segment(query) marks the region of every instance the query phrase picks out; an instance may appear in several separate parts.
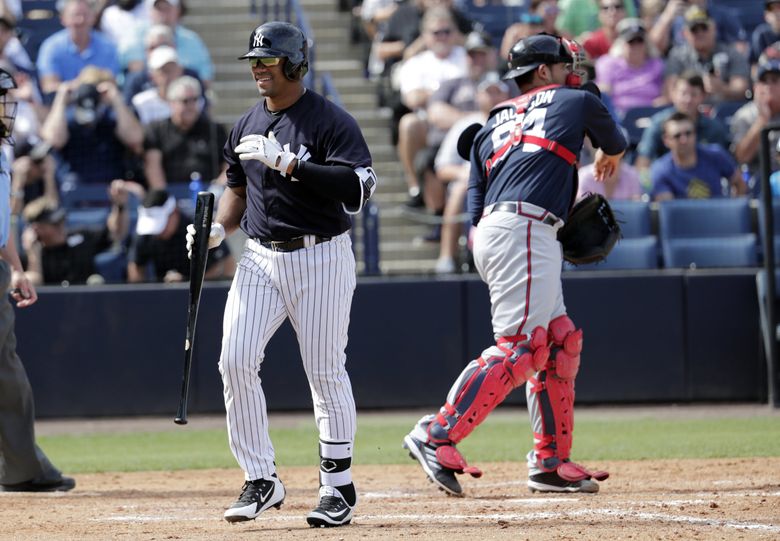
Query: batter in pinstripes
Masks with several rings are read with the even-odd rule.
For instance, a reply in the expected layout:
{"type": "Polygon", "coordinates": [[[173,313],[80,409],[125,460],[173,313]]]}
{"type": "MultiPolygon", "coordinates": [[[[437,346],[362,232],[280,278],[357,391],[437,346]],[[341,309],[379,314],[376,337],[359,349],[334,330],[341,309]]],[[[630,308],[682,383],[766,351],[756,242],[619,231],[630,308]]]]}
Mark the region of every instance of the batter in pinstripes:
{"type": "MultiPolygon", "coordinates": [[[[369,150],[355,120],[341,108],[303,86],[302,79],[307,69],[307,39],[299,29],[288,23],[270,22],[257,27],[250,36],[248,52],[240,58],[249,61],[251,75],[262,98],[236,122],[223,151],[228,166],[227,189],[221,198],[209,243],[210,247],[240,226],[250,236],[228,295],[224,316],[222,349],[219,367],[223,379],[230,447],[247,479],[238,500],[224,513],[228,522],[251,520],[270,507],[280,507],[286,492],[276,473],[274,449],[268,433],[268,422],[260,375],[266,344],[287,317],[298,337],[303,364],[311,390],[320,442],[319,504],[306,518],[310,526],[339,526],[350,523],[357,498],[350,473],[356,421],[355,406],[349,377],[345,367],[350,307],[355,284],[355,262],[350,239],[351,214],[357,214],[377,187],[369,150]]],[[[195,237],[191,226],[188,247],[195,237]]]]}

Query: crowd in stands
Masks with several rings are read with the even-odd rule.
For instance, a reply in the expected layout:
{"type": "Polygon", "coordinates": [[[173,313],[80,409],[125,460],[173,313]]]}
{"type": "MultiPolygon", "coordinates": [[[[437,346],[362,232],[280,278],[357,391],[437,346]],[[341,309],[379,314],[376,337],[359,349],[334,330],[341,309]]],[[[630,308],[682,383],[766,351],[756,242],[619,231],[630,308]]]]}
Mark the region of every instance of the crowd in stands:
{"type": "MultiPolygon", "coordinates": [[[[442,142],[455,139],[466,125],[461,118],[479,119],[488,97],[478,93],[505,72],[508,51],[521,38],[543,31],[575,39],[586,49],[589,74],[598,86],[608,109],[624,127],[631,146],[619,171],[604,183],[594,182],[590,148],[584,149],[579,162],[579,194],[598,191],[611,199],[658,201],[670,199],[758,196],[759,146],[762,127],[780,120],[780,0],[759,0],[737,3],[721,0],[523,0],[517,3],[488,0],[365,0],[355,9],[371,47],[366,66],[366,76],[378,82],[380,105],[390,109],[397,124],[393,137],[409,191],[406,207],[437,224],[423,240],[442,242],[436,272],[453,273],[465,258],[451,236],[467,237],[462,198],[468,171],[457,169],[442,142]]],[[[518,94],[514,81],[501,81],[507,92],[493,85],[492,97],[518,94]]],[[[780,145],[773,155],[773,170],[777,170],[780,145]]],[[[771,138],[773,149],[780,133],[771,138]]]]}
{"type": "MultiPolygon", "coordinates": [[[[25,266],[34,284],[71,284],[154,281],[175,282],[188,280],[189,268],[184,237],[194,207],[190,184],[200,178],[197,188],[219,192],[224,187],[226,170],[221,151],[226,140],[225,128],[210,118],[208,92],[215,71],[204,40],[179,22],[186,8],[181,0],[60,0],[47,3],[56,14],[45,35],[30,35],[29,29],[19,32],[17,25],[28,20],[22,0],[0,0],[0,67],[12,74],[18,87],[10,92],[17,108],[13,134],[15,144],[5,144],[2,150],[12,164],[12,207],[25,266]]],[[[210,254],[206,278],[232,278],[236,262],[225,244],[210,254]]]]}
{"type": "MultiPolygon", "coordinates": [[[[578,40],[587,52],[590,76],[600,88],[604,103],[625,128],[631,147],[619,171],[603,184],[593,181],[590,147],[580,155],[579,193],[601,192],[611,199],[658,201],[670,198],[758,196],[760,130],[780,118],[780,0],[751,0],[760,10],[724,0],[364,0],[355,0],[354,12],[366,47],[365,74],[376,83],[378,104],[394,118],[388,136],[396,148],[409,193],[404,208],[434,224],[424,241],[441,242],[436,272],[455,273],[468,258],[464,209],[469,165],[455,152],[457,137],[467,125],[485,120],[491,107],[518,94],[514,81],[502,79],[509,49],[521,38],[543,31],[578,40]]],[[[17,84],[12,96],[17,103],[13,145],[3,146],[13,170],[12,202],[25,262],[37,284],[186,280],[188,266],[174,247],[192,209],[189,187],[194,176],[217,193],[226,182],[221,150],[226,139],[225,128],[210,118],[208,97],[215,70],[204,40],[179,22],[186,9],[183,0],[57,0],[60,29],[21,40],[17,26],[26,18],[22,0],[0,0],[0,67],[13,74],[17,84]]],[[[230,278],[236,263],[226,246],[213,254],[207,277],[230,278]]],[[[774,170],[779,169],[780,146],[772,157],[774,170]]],[[[780,195],[780,175],[773,175],[774,188],[780,195]]]]}

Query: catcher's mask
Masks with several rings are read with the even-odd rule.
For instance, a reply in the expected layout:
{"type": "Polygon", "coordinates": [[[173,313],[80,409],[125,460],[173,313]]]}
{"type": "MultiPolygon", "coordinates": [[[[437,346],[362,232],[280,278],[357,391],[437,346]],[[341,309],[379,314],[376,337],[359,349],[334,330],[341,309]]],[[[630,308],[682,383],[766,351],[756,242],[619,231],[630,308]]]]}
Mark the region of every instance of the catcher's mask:
{"type": "Polygon", "coordinates": [[[0,67],[0,139],[4,139],[13,145],[13,140],[11,136],[13,131],[13,127],[17,110],[17,102],[12,100],[8,93],[9,90],[17,88],[16,83],[12,75],[0,67]]]}
{"type": "Polygon", "coordinates": [[[249,39],[248,52],[240,57],[239,60],[258,58],[286,58],[283,68],[285,76],[290,80],[301,80],[308,71],[308,40],[299,28],[289,23],[283,22],[267,22],[255,28],[249,39]]]}
{"type": "Polygon", "coordinates": [[[583,47],[575,41],[546,33],[540,33],[525,38],[516,43],[509,52],[508,59],[509,71],[504,75],[504,79],[513,79],[535,69],[542,64],[552,64],[561,63],[568,64],[570,69],[565,82],[566,87],[579,87],[587,79],[587,72],[583,65],[586,59],[583,47]]]}

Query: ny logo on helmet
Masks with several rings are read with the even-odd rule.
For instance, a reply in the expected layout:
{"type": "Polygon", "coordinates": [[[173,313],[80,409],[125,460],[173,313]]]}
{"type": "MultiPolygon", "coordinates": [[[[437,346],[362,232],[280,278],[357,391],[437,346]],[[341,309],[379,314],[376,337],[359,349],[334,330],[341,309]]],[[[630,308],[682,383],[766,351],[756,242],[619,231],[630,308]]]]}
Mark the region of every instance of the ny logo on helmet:
{"type": "Polygon", "coordinates": [[[265,43],[265,39],[262,33],[257,33],[254,38],[253,47],[254,48],[264,47],[268,47],[271,45],[266,45],[265,43]]]}

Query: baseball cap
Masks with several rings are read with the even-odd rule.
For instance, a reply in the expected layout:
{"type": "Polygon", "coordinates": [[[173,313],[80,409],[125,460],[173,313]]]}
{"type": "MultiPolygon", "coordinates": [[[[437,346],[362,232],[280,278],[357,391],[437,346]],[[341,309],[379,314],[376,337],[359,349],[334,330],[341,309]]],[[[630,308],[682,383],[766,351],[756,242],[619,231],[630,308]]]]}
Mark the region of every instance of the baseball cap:
{"type": "Polygon", "coordinates": [[[173,6],[179,6],[180,4],[179,0],[146,0],[146,5],[148,9],[150,9],[155,6],[158,2],[163,1],[164,1],[173,6]]]}
{"type": "Polygon", "coordinates": [[[161,45],[153,50],[149,56],[147,63],[149,68],[155,70],[159,69],[171,62],[178,63],[179,59],[176,50],[169,46],[161,45]]]}
{"type": "Polygon", "coordinates": [[[766,59],[763,63],[759,64],[756,74],[757,80],[762,80],[765,75],[769,73],[780,73],[780,59],[766,59]]]}
{"type": "Polygon", "coordinates": [[[509,86],[501,80],[500,75],[496,72],[488,72],[482,77],[477,86],[477,92],[483,91],[491,87],[497,87],[502,91],[508,93],[510,92],[509,86]]]}
{"type": "Polygon", "coordinates": [[[136,231],[137,235],[159,235],[165,228],[168,222],[168,219],[177,207],[176,198],[164,190],[152,190],[147,193],[138,209],[138,216],[136,226],[136,231]]]}
{"type": "Polygon", "coordinates": [[[687,26],[692,27],[698,24],[709,24],[711,20],[707,11],[696,5],[692,5],[694,6],[689,7],[685,12],[684,18],[687,26]]]}
{"type": "Polygon", "coordinates": [[[622,20],[618,23],[616,28],[619,38],[627,42],[637,37],[644,37],[646,33],[645,27],[641,20],[637,18],[627,18],[622,20]]]}
{"type": "Polygon", "coordinates": [[[58,224],[63,222],[66,216],[66,212],[64,208],[52,204],[49,200],[44,197],[40,197],[27,204],[23,210],[23,216],[28,223],[37,223],[58,224]]]}
{"type": "Polygon", "coordinates": [[[481,32],[473,31],[468,34],[465,43],[465,48],[467,51],[486,50],[492,48],[492,40],[490,36],[481,32]]]}

